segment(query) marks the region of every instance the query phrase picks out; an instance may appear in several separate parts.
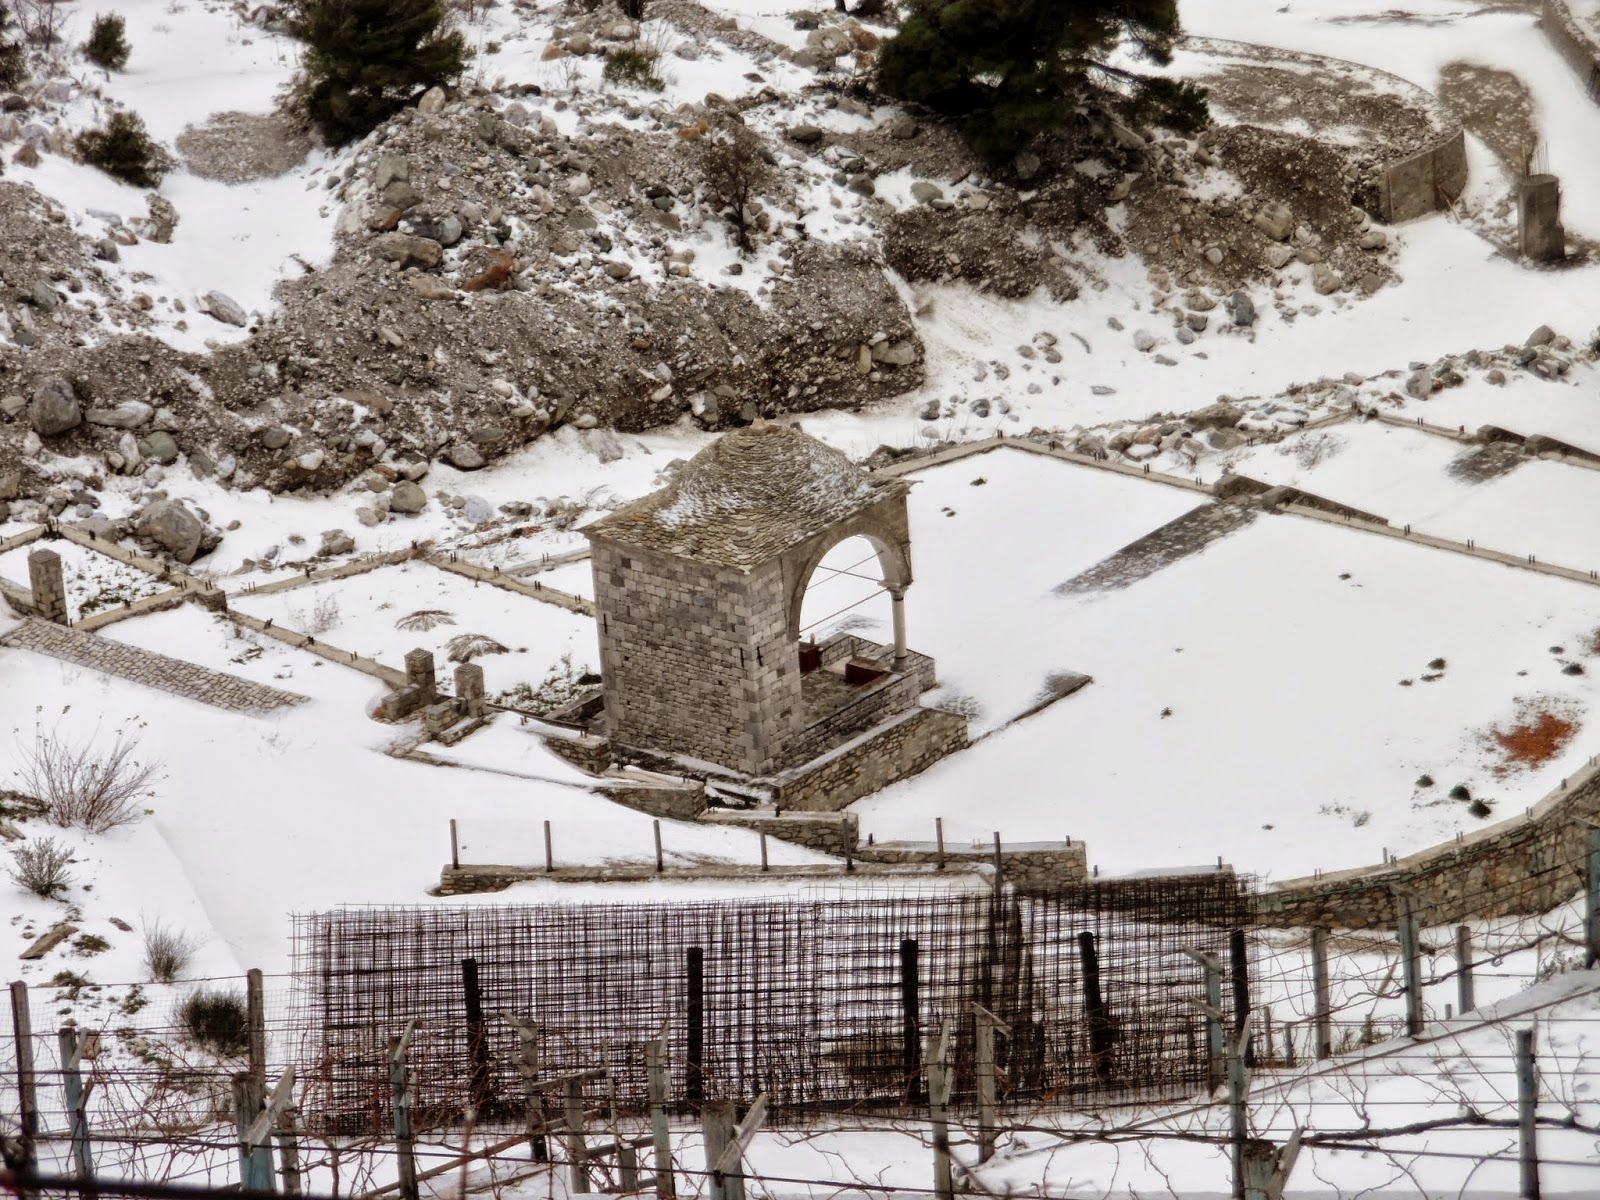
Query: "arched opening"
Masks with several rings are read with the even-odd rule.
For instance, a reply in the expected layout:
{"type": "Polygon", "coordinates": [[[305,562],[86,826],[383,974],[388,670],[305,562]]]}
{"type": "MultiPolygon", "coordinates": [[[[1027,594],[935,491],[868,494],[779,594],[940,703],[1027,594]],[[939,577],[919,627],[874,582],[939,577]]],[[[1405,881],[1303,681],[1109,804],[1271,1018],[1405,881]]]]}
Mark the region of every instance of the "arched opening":
{"type": "Polygon", "coordinates": [[[893,643],[893,605],[876,544],[863,535],[847,537],[825,552],[802,584],[795,635],[802,646],[824,642],[838,633],[848,633],[881,644],[893,643]]]}

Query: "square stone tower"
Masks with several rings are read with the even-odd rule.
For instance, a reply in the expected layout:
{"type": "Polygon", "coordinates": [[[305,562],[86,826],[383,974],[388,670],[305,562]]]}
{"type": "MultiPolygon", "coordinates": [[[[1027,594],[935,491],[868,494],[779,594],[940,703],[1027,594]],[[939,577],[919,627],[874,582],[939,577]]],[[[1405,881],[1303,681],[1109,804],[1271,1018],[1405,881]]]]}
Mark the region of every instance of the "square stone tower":
{"type": "MultiPolygon", "coordinates": [[[[819,753],[823,734],[845,728],[835,711],[826,726],[804,693],[799,648],[800,607],[811,575],[828,550],[848,537],[865,536],[875,548],[886,588],[893,598],[895,641],[885,677],[907,664],[902,598],[911,581],[906,482],[872,478],[836,451],[792,426],[761,423],[722,436],[689,461],[670,485],[586,527],[592,549],[606,732],[612,743],[697,758],[758,777],[819,753]]],[[[881,720],[884,704],[913,705],[920,686],[884,692],[873,714],[881,720]]]]}

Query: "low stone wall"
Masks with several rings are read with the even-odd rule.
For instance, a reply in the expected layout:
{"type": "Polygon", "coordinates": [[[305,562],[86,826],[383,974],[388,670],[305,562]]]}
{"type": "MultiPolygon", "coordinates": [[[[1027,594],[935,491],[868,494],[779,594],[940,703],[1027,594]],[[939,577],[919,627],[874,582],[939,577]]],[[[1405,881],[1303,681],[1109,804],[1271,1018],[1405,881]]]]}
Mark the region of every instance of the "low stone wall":
{"type": "Polygon", "coordinates": [[[1600,69],[1600,36],[1592,34],[1575,18],[1561,0],[1542,0],[1540,25],[1560,54],[1578,74],[1585,88],[1592,88],[1600,69]]]}
{"type": "Polygon", "coordinates": [[[1454,842],[1432,847],[1386,864],[1284,881],[1265,893],[1258,907],[1258,922],[1271,927],[1321,926],[1356,929],[1394,926],[1397,921],[1397,893],[1409,895],[1420,919],[1429,925],[1454,923],[1460,920],[1543,913],[1573,897],[1582,885],[1589,821],[1600,820],[1600,770],[1592,763],[1521,817],[1498,823],[1454,842]]]}
{"type": "Polygon", "coordinates": [[[1468,176],[1464,132],[1458,128],[1441,141],[1397,162],[1383,167],[1376,175],[1379,216],[1385,223],[1396,224],[1442,210],[1464,191],[1468,176]]]}
{"type": "Polygon", "coordinates": [[[610,768],[613,761],[610,744],[607,739],[585,735],[567,738],[553,735],[544,738],[545,745],[551,752],[581,770],[596,775],[601,774],[610,768]]]}
{"type": "Polygon", "coordinates": [[[873,729],[810,762],[760,781],[770,786],[773,803],[780,808],[830,812],[839,811],[855,801],[920,772],[968,744],[967,718],[933,709],[916,708],[873,729]]]}
{"type": "Polygon", "coordinates": [[[608,779],[597,782],[596,789],[618,803],[659,818],[679,820],[697,820],[707,811],[707,803],[704,785],[696,781],[684,781],[678,784],[664,783],[632,783],[608,779]]]}
{"type": "Polygon", "coordinates": [[[856,852],[859,838],[859,818],[853,813],[809,812],[782,811],[763,806],[747,810],[709,809],[700,818],[706,824],[733,826],[760,833],[824,853],[840,857],[856,852]]]}
{"type": "Polygon", "coordinates": [[[684,868],[670,867],[658,872],[650,865],[570,866],[547,871],[542,868],[499,864],[444,866],[433,894],[446,896],[499,892],[517,883],[545,880],[562,883],[699,882],[722,880],[751,884],[781,880],[823,881],[865,877],[926,881],[937,876],[918,868],[858,862],[847,865],[841,864],[774,866],[764,872],[759,865],[706,863],[684,868]]]}
{"type": "MultiPolygon", "coordinates": [[[[1022,891],[1043,890],[1087,881],[1090,877],[1086,843],[1067,841],[1047,843],[1026,843],[1000,847],[1000,868],[1002,877],[1022,891]]],[[[884,843],[857,847],[857,857],[864,861],[903,865],[945,865],[966,868],[994,864],[994,849],[965,845],[945,848],[942,854],[935,843],[884,843]]]]}

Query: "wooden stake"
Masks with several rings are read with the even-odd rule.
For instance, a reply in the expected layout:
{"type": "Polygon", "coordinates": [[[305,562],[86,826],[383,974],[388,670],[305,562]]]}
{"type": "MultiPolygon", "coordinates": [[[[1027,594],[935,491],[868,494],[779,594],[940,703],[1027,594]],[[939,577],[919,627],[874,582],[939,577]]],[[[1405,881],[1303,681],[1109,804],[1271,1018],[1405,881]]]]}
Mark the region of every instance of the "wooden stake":
{"type": "Polygon", "coordinates": [[[944,830],[942,816],[935,820],[937,855],[936,861],[938,870],[944,870],[946,865],[944,830]]]}
{"type": "Polygon", "coordinates": [[[264,1089],[266,1077],[266,1046],[264,992],[264,977],[261,969],[248,969],[246,977],[248,1042],[249,1051],[248,1064],[249,1072],[264,1089]]]}
{"type": "Polygon", "coordinates": [[[975,1019],[975,1065],[979,1114],[979,1163],[987,1162],[994,1154],[996,1145],[997,1103],[995,1045],[995,1033],[998,1029],[1010,1035],[1010,1028],[987,1009],[976,1003],[972,1003],[975,1019]]]}
{"type": "Polygon", "coordinates": [[[235,1122],[237,1126],[241,1189],[250,1192],[270,1192],[274,1190],[271,1152],[268,1146],[267,1128],[271,1119],[263,1120],[266,1101],[264,1083],[248,1070],[234,1075],[232,1083],[235,1122]]]}
{"type": "Polygon", "coordinates": [[[686,1012],[687,1030],[685,1097],[691,1107],[700,1105],[704,1098],[703,1053],[704,1041],[704,951],[702,947],[688,947],[686,953],[686,974],[687,996],[686,1012]]]}
{"type": "Polygon", "coordinates": [[[647,1077],[653,1145],[655,1185],[659,1200],[675,1200],[675,1177],[672,1163],[670,1133],[668,1120],[669,1090],[669,1074],[666,1056],[665,1035],[646,1042],[647,1077]]]}
{"type": "Polygon", "coordinates": [[[901,941],[899,954],[902,1022],[902,1065],[905,1081],[905,1095],[908,1103],[915,1104],[920,1100],[920,1083],[922,1051],[920,1032],[918,941],[907,937],[901,941]]]}
{"type": "Polygon", "coordinates": [[[1254,1049],[1248,1037],[1248,1016],[1250,1009],[1248,947],[1244,929],[1234,929],[1230,935],[1230,966],[1234,1011],[1234,1035],[1245,1034],[1245,1067],[1255,1067],[1254,1049]]]}
{"type": "Polygon", "coordinates": [[[1516,1068],[1518,1100],[1520,1165],[1520,1200],[1540,1200],[1540,1185],[1536,1138],[1537,1081],[1535,1073],[1534,1030],[1516,1030],[1516,1068]]]}
{"type": "Polygon", "coordinates": [[[545,857],[545,869],[548,874],[553,871],[553,849],[551,824],[550,820],[544,820],[543,826],[545,857]]]}
{"type": "Polygon", "coordinates": [[[549,1162],[548,1146],[545,1134],[544,1091],[539,1082],[539,1029],[538,1024],[525,1018],[502,1014],[517,1030],[519,1042],[518,1071],[524,1082],[525,1129],[532,1162],[549,1162]]]}
{"type": "Polygon", "coordinates": [[[1095,937],[1092,932],[1084,931],[1078,935],[1080,963],[1089,1052],[1092,1068],[1100,1084],[1110,1084],[1113,1075],[1112,1050],[1114,1035],[1103,998],[1095,937]]]}
{"type": "Polygon", "coordinates": [[[279,1123],[273,1134],[278,1147],[280,1167],[283,1183],[283,1191],[286,1196],[297,1196],[302,1194],[303,1188],[297,1134],[298,1112],[293,1108],[286,1108],[280,1116],[279,1123]]]}
{"type": "Polygon", "coordinates": [[[1403,971],[1407,1034],[1413,1037],[1420,1036],[1423,1026],[1423,1013],[1420,970],[1420,953],[1417,923],[1409,895],[1401,894],[1396,897],[1398,912],[1398,935],[1403,971]]]}
{"type": "Polygon", "coordinates": [[[574,1193],[587,1193],[591,1190],[590,1185],[587,1150],[584,1135],[584,1114],[581,1082],[575,1079],[568,1079],[564,1089],[563,1139],[569,1164],[569,1188],[574,1193]]]}
{"type": "Polygon", "coordinates": [[[1224,1022],[1225,1015],[1222,1009],[1222,965],[1215,956],[1186,948],[1184,953],[1201,965],[1204,972],[1205,1003],[1202,1007],[1206,1016],[1207,1056],[1207,1090],[1213,1092],[1225,1082],[1226,1058],[1224,1022]]]}
{"type": "Polygon", "coordinates": [[[1229,1039],[1228,1067],[1229,1098],[1233,1172],[1233,1200],[1245,1200],[1246,1146],[1248,1139],[1248,1122],[1247,1105],[1248,1077],[1247,1054],[1249,1042],[1248,1023],[1249,1012],[1235,1013],[1236,1020],[1242,1015],[1245,1027],[1229,1039]]]}
{"type": "Polygon", "coordinates": [[[412,1097],[410,1077],[407,1065],[407,1054],[417,1021],[411,1019],[402,1034],[391,1038],[388,1056],[388,1063],[399,1182],[398,1189],[403,1200],[420,1200],[411,1121],[412,1097]]]}
{"type": "Polygon", "coordinates": [[[760,851],[760,858],[761,870],[766,873],[769,869],[768,852],[768,844],[767,835],[764,831],[759,833],[760,851]]]}
{"type": "Polygon", "coordinates": [[[483,1015],[482,996],[477,959],[468,957],[461,960],[461,968],[470,1072],[470,1106],[483,1116],[490,1100],[491,1082],[491,1068],[486,1026],[483,1015]]]}
{"type": "Polygon", "coordinates": [[[661,824],[660,820],[654,820],[653,824],[655,855],[655,869],[658,874],[664,872],[664,855],[662,839],[661,824]]]}
{"type": "Polygon", "coordinates": [[[69,1120],[71,1153],[76,1176],[86,1182],[93,1179],[94,1167],[90,1146],[86,1108],[86,1100],[81,1071],[82,1034],[75,1027],[63,1027],[59,1032],[58,1037],[67,1115],[69,1120]]]}
{"type": "Polygon", "coordinates": [[[33,1171],[37,1166],[36,1143],[39,1127],[39,1115],[29,992],[26,982],[16,980],[9,985],[17,1070],[17,1084],[19,1096],[19,1135],[24,1171],[33,1171]]]}
{"type": "Polygon", "coordinates": [[[453,869],[459,870],[460,863],[457,820],[452,818],[449,822],[451,853],[451,863],[453,869]]]}
{"type": "Polygon", "coordinates": [[[705,1101],[701,1107],[701,1116],[708,1182],[709,1200],[730,1200],[725,1176],[718,1166],[731,1138],[732,1126],[731,1105],[726,1101],[705,1101]]]}
{"type": "Polygon", "coordinates": [[[928,1037],[924,1051],[924,1057],[928,1083],[929,1112],[934,1153],[934,1190],[937,1200],[954,1200],[954,1187],[947,1114],[947,1106],[951,1091],[950,1071],[947,1062],[951,1028],[946,1024],[939,1034],[928,1037]]]}
{"type": "Polygon", "coordinates": [[[732,1106],[728,1105],[723,1119],[726,1137],[722,1148],[713,1161],[713,1181],[720,1181],[726,1200],[745,1200],[745,1186],[743,1153],[766,1119],[769,1095],[763,1091],[747,1111],[744,1120],[735,1125],[732,1118],[732,1106]]]}
{"type": "Polygon", "coordinates": [[[1475,984],[1473,974],[1474,967],[1471,931],[1464,923],[1456,928],[1456,947],[1458,994],[1458,1008],[1463,1015],[1475,1009],[1475,984]]]}
{"type": "Polygon", "coordinates": [[[1600,828],[1590,828],[1587,835],[1586,900],[1586,966],[1591,969],[1600,964],[1600,828]]]}
{"type": "Polygon", "coordinates": [[[1332,1053],[1331,1016],[1332,1011],[1330,983],[1328,970],[1327,929],[1315,926],[1311,931],[1311,945],[1314,1003],[1314,1056],[1319,1062],[1330,1058],[1332,1053]]]}

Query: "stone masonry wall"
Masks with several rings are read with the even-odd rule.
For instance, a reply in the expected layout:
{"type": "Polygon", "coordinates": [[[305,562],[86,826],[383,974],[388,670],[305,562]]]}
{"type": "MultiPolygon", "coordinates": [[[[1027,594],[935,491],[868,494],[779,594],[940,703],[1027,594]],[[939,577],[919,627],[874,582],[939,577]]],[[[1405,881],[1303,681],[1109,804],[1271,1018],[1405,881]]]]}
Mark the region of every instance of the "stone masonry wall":
{"type": "Polygon", "coordinates": [[[1389,864],[1284,881],[1260,898],[1258,922],[1271,927],[1321,926],[1343,928],[1393,928],[1397,922],[1396,893],[1407,893],[1424,924],[1448,924],[1465,919],[1542,913],[1571,898],[1582,886],[1588,821],[1600,820],[1600,772],[1591,765],[1565,788],[1539,802],[1528,816],[1505,821],[1458,842],[1432,847],[1389,864]]]}
{"type": "Polygon", "coordinates": [[[596,539],[592,549],[607,732],[616,743],[689,755],[753,774],[764,774],[777,764],[783,743],[799,724],[801,712],[797,655],[788,641],[782,579],[776,566],[746,574],[606,543],[596,539]]]}
{"type": "Polygon", "coordinates": [[[1542,0],[1540,25],[1558,51],[1577,73],[1582,84],[1587,87],[1600,69],[1600,35],[1592,36],[1588,34],[1561,0],[1542,0]]]}
{"type": "Polygon", "coordinates": [[[770,778],[773,802],[781,808],[811,811],[836,811],[893,783],[918,774],[947,755],[967,746],[967,720],[963,717],[933,709],[917,708],[806,765],[770,778]]]}
{"type": "Polygon", "coordinates": [[[839,857],[856,851],[859,838],[859,818],[853,813],[789,812],[777,813],[770,806],[747,810],[710,809],[700,818],[708,824],[736,826],[839,857]]]}
{"type": "MultiPolygon", "coordinates": [[[[1047,890],[1054,887],[1085,882],[1090,878],[1086,844],[1081,841],[1043,844],[1029,844],[1007,847],[1002,843],[1000,865],[1002,877],[1022,891],[1047,890]]],[[[859,847],[856,855],[864,861],[908,865],[937,864],[942,859],[935,845],[889,843],[859,847]]],[[[942,861],[949,865],[972,866],[993,864],[993,850],[964,846],[945,848],[942,861]]]]}

